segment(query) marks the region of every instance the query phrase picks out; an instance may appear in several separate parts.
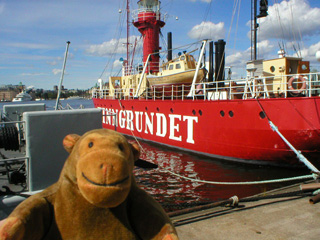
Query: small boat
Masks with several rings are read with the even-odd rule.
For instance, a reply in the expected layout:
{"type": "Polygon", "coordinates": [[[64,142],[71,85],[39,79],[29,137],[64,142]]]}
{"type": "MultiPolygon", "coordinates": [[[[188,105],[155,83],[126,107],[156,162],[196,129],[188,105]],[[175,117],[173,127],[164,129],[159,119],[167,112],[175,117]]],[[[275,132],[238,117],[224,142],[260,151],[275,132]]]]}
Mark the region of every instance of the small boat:
{"type": "Polygon", "coordinates": [[[16,95],[16,97],[11,101],[14,102],[20,102],[31,101],[32,99],[32,98],[29,94],[24,91],[16,95]]]}
{"type": "MultiPolygon", "coordinates": [[[[175,59],[169,61],[161,66],[163,70],[154,75],[150,74],[147,75],[146,78],[148,81],[152,91],[158,92],[162,92],[164,89],[165,96],[171,96],[171,92],[172,88],[176,89],[176,96],[181,94],[190,90],[190,85],[192,84],[194,77],[196,73],[196,67],[197,63],[193,56],[193,55],[186,53],[181,55],[175,59]]],[[[208,71],[204,68],[199,69],[195,82],[198,83],[205,79],[207,72],[208,71]]]]}
{"type": "MultiPolygon", "coordinates": [[[[158,73],[155,75],[147,75],[147,78],[151,87],[160,87],[168,85],[176,85],[191,84],[193,80],[194,76],[196,72],[196,65],[197,63],[193,56],[187,53],[185,53],[177,58],[170,61],[162,65],[163,71],[158,73]]],[[[206,72],[206,68],[201,68],[198,73],[196,82],[199,82],[204,79],[206,72]]]]}

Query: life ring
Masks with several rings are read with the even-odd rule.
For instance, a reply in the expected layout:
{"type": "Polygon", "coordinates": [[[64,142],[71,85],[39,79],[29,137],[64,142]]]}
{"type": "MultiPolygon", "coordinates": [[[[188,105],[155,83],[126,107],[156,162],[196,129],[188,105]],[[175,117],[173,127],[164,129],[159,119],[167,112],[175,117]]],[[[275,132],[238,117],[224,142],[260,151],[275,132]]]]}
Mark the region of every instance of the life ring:
{"type": "Polygon", "coordinates": [[[202,84],[198,84],[196,87],[196,94],[202,95],[203,93],[203,89],[202,84]]]}
{"type": "Polygon", "coordinates": [[[297,76],[299,77],[294,77],[294,76],[289,79],[288,84],[288,89],[289,89],[291,93],[295,93],[298,94],[305,90],[306,88],[307,82],[306,84],[306,79],[301,75],[297,76]],[[302,86],[298,89],[294,88],[293,86],[293,82],[297,79],[302,82],[302,86]]]}

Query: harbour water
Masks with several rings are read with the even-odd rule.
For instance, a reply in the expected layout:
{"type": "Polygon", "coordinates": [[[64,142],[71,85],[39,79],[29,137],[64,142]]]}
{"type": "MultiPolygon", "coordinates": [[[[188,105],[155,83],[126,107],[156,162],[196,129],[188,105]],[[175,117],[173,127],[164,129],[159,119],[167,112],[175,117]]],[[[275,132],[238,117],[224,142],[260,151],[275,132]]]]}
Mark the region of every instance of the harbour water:
{"type": "MultiPolygon", "coordinates": [[[[202,156],[191,154],[187,152],[153,144],[139,140],[142,149],[141,154],[141,159],[157,164],[160,168],[148,170],[136,168],[135,173],[138,184],[160,202],[168,212],[192,206],[229,198],[236,195],[240,198],[252,195],[288,185],[292,184],[293,182],[271,184],[255,185],[232,186],[220,185],[213,185],[205,183],[200,183],[180,178],[169,173],[168,170],[186,177],[208,181],[227,182],[238,182],[255,181],[273,179],[278,179],[309,174],[308,169],[292,169],[250,165],[228,162],[218,159],[214,159],[202,156]]],[[[72,108],[77,109],[81,105],[85,108],[93,108],[92,100],[81,99],[83,100],[62,100],[61,104],[64,109],[69,104],[72,108]]],[[[49,101],[29,102],[25,102],[21,104],[45,103],[48,110],[54,109],[55,104],[55,100],[47,100],[49,101]]],[[[17,103],[0,103],[0,109],[7,104],[19,104],[17,103]]],[[[132,137],[130,141],[135,141],[132,137]]]]}

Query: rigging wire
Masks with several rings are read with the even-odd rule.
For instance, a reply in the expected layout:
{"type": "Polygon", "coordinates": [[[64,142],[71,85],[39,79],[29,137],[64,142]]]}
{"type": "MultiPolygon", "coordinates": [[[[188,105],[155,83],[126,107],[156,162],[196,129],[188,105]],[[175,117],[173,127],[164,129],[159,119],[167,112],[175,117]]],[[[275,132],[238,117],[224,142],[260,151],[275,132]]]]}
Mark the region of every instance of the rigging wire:
{"type": "Polygon", "coordinates": [[[293,44],[293,48],[296,53],[298,57],[301,57],[301,52],[300,50],[298,51],[295,46],[295,43],[298,44],[297,38],[296,38],[294,22],[293,12],[293,8],[292,3],[291,5],[289,1],[290,6],[291,20],[291,25],[292,25],[291,29],[294,42],[293,44]]]}
{"type": "Polygon", "coordinates": [[[294,24],[293,21],[294,17],[293,8],[294,7],[292,1],[290,5],[292,20],[292,30],[295,37],[295,33],[294,29],[295,25],[299,36],[299,40],[297,42],[298,51],[297,52],[298,57],[301,57],[302,59],[302,53],[300,45],[301,42],[303,49],[304,47],[303,39],[302,37],[301,30],[299,26],[299,24],[294,24]]]}
{"type": "MultiPolygon", "coordinates": [[[[289,23],[287,29],[282,22],[280,11],[279,6],[280,8],[280,4],[278,0],[274,0],[274,5],[276,16],[278,20],[281,30],[282,39],[288,39],[288,37],[293,40],[292,44],[292,48],[298,57],[302,58],[302,51],[300,45],[301,43],[303,48],[304,48],[303,40],[301,32],[299,25],[294,23],[295,18],[294,17],[294,7],[293,2],[289,1],[288,4],[288,11],[290,11],[291,22],[290,26],[289,23]]],[[[282,47],[280,48],[283,49],[286,53],[287,51],[287,47],[284,41],[280,39],[282,47]]]]}
{"type": "MultiPolygon", "coordinates": [[[[120,35],[121,37],[125,17],[122,16],[125,14],[119,13],[118,24],[117,22],[116,31],[113,39],[116,39],[115,47],[114,47],[112,52],[109,54],[109,58],[99,78],[103,78],[102,77],[106,71],[113,60],[119,47],[120,39],[120,35]]],[[[122,7],[119,3],[119,9],[124,9],[126,2],[126,0],[123,0],[123,2],[122,7]]],[[[112,73],[113,71],[113,63],[112,63],[110,72],[112,73]]]]}
{"type": "MultiPolygon", "coordinates": [[[[233,25],[234,20],[237,10],[237,8],[240,13],[240,8],[241,0],[240,1],[239,3],[239,0],[234,0],[233,10],[232,13],[231,22],[228,33],[226,41],[228,43],[230,39],[231,34],[231,30],[233,25]],[[239,10],[238,7],[238,5],[239,6],[239,10]]],[[[224,52],[223,53],[224,59],[223,58],[219,65],[219,70],[218,72],[224,71],[224,68],[222,71],[222,65],[223,61],[225,61],[225,54],[226,48],[224,48],[224,52]]],[[[239,18],[239,14],[238,12],[238,16],[239,18]]],[[[238,25],[238,22],[237,23],[238,25]]]]}
{"type": "MultiPolygon", "coordinates": [[[[282,35],[282,39],[285,39],[285,29],[282,23],[280,15],[280,9],[279,11],[280,2],[279,4],[278,0],[274,0],[274,4],[276,15],[277,19],[278,17],[278,22],[280,26],[282,35]]],[[[283,50],[286,52],[287,52],[286,49],[287,48],[285,43],[282,41],[283,50]]]]}
{"type": "Polygon", "coordinates": [[[237,36],[239,23],[240,13],[241,4],[241,0],[240,0],[239,5],[237,20],[236,24],[236,28],[234,40],[234,52],[235,54],[236,46],[237,36]]]}
{"type": "MultiPolygon", "coordinates": [[[[205,12],[204,15],[203,19],[203,23],[205,23],[207,21],[209,13],[210,13],[210,10],[212,6],[212,0],[209,1],[211,2],[209,2],[205,12]]],[[[205,26],[204,24],[199,24],[202,25],[201,28],[200,34],[198,38],[196,39],[199,41],[204,38],[202,37],[205,26]]],[[[210,34],[211,36],[211,31],[210,34]]]]}

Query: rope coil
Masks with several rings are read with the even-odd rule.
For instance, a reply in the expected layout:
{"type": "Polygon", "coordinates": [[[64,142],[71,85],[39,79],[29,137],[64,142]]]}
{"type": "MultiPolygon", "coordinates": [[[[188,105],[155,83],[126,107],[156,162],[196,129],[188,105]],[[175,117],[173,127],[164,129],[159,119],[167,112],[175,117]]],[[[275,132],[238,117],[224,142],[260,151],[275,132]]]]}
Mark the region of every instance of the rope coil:
{"type": "Polygon", "coordinates": [[[0,148],[4,148],[5,150],[9,150],[14,151],[19,150],[19,140],[18,131],[16,127],[14,126],[3,126],[5,127],[0,127],[0,148]]]}

